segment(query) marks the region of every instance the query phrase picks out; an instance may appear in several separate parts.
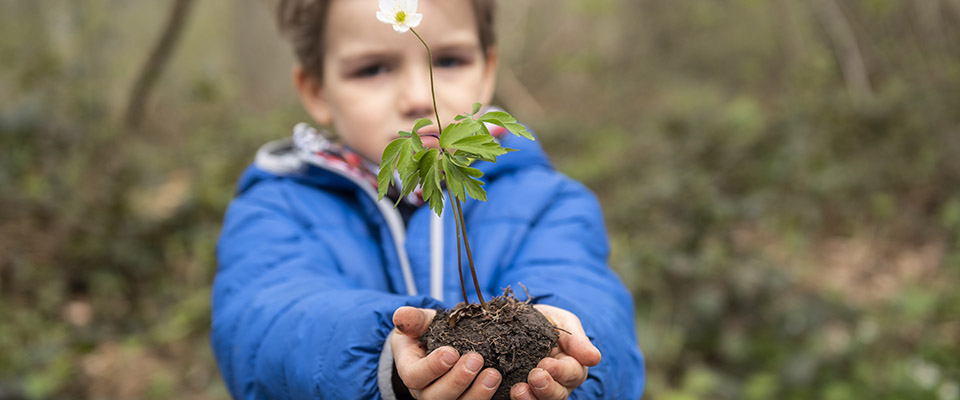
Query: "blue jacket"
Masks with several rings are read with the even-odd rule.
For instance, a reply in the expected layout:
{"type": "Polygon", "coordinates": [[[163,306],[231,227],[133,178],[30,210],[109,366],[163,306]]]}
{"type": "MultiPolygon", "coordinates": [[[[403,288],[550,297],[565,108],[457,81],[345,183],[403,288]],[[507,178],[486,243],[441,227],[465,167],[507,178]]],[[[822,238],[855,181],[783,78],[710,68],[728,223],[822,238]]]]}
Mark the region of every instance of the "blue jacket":
{"type": "MultiPolygon", "coordinates": [[[[392,314],[399,306],[450,307],[462,299],[457,274],[453,213],[448,201],[441,217],[420,206],[405,225],[390,201],[376,201],[375,187],[327,164],[322,158],[288,141],[266,144],[241,179],[236,196],[227,211],[217,251],[219,266],[213,289],[212,344],[224,381],[235,399],[358,399],[395,398],[389,385],[393,359],[384,342],[393,327],[392,314]]],[[[588,189],[554,170],[538,143],[507,135],[502,145],[521,150],[501,156],[497,163],[479,162],[489,202],[468,201],[464,208],[470,242],[485,298],[493,297],[508,286],[525,285],[536,303],[553,305],[575,313],[603,358],[570,398],[583,399],[639,399],[645,380],[643,359],[636,343],[632,297],[607,263],[609,248],[600,206],[588,189]]]]}

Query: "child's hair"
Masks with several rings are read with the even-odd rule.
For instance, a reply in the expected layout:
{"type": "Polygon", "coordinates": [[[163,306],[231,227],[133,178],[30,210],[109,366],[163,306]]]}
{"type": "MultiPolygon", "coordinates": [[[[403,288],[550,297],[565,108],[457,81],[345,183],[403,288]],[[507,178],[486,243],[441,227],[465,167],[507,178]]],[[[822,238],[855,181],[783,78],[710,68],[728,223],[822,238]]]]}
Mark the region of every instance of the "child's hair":
{"type": "MultiPolygon", "coordinates": [[[[280,31],[290,42],[298,61],[309,75],[318,80],[322,79],[324,50],[324,25],[331,0],[274,0],[277,24],[280,31]]],[[[494,24],[495,0],[469,0],[472,5],[478,29],[479,40],[485,56],[495,44],[494,24]]]]}

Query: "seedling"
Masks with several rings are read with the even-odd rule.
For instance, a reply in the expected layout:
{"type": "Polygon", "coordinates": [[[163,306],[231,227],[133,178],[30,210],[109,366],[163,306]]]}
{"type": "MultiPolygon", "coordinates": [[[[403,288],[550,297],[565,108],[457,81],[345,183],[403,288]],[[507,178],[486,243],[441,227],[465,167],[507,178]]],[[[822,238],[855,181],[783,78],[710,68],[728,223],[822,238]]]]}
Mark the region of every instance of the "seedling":
{"type": "Polygon", "coordinates": [[[379,0],[381,11],[377,13],[378,19],[392,25],[398,33],[411,31],[426,48],[430,69],[430,80],[436,123],[441,127],[440,134],[425,134],[437,138],[438,148],[424,148],[419,130],[435,122],[425,118],[418,119],[411,130],[399,132],[399,137],[388,144],[384,150],[378,175],[378,197],[383,200],[395,175],[399,175],[401,192],[398,200],[408,196],[418,187],[422,188],[423,199],[436,214],[441,216],[444,206],[443,183],[454,210],[457,241],[457,262],[463,303],[451,311],[439,310],[425,333],[420,336],[420,342],[427,352],[446,345],[452,346],[460,352],[475,351],[484,357],[484,366],[499,369],[503,380],[492,399],[508,399],[510,388],[516,383],[525,381],[529,371],[557,345],[559,332],[546,317],[528,302],[518,302],[507,287],[503,296],[495,297],[488,303],[483,297],[471,252],[462,205],[468,197],[482,201],[487,200],[481,171],[470,166],[476,160],[496,162],[497,157],[516,150],[502,147],[490,132],[486,124],[499,126],[516,135],[532,140],[533,136],[507,112],[495,111],[480,114],[482,104],[474,103],[470,112],[458,114],[452,124],[443,127],[437,111],[430,47],[414,29],[423,17],[416,13],[416,0],[379,0]],[[465,250],[479,305],[469,302],[462,268],[461,240],[465,250]]]}
{"type": "Polygon", "coordinates": [[[392,25],[399,34],[410,30],[426,48],[430,69],[431,92],[437,124],[442,127],[441,134],[426,134],[438,138],[439,149],[423,147],[419,130],[434,123],[430,119],[422,118],[416,121],[411,131],[404,131],[384,149],[378,179],[378,198],[383,199],[395,174],[399,173],[402,188],[399,199],[407,196],[418,187],[422,187],[422,197],[439,216],[443,210],[443,183],[446,183],[447,193],[453,205],[457,238],[458,268],[464,303],[469,304],[462,268],[461,242],[465,248],[474,287],[479,300],[485,310],[486,304],[478,280],[463,215],[462,204],[468,197],[486,202],[486,192],[483,187],[484,183],[478,179],[484,174],[469,165],[478,160],[496,162],[497,157],[516,150],[502,147],[489,131],[486,124],[499,126],[514,134],[534,141],[532,134],[509,113],[502,111],[493,111],[478,115],[482,105],[474,102],[471,112],[459,114],[453,123],[443,128],[437,111],[432,65],[432,54],[428,45],[414,28],[419,25],[423,14],[416,14],[416,1],[392,0],[380,0],[381,11],[377,13],[377,18],[381,21],[392,25]]]}

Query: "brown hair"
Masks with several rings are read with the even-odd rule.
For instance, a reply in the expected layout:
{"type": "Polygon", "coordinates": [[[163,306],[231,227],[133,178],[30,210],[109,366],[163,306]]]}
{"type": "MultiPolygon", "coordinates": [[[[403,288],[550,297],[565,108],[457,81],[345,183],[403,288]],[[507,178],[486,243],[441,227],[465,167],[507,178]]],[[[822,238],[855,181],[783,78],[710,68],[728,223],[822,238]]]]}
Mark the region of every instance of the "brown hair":
{"type": "MultiPolygon", "coordinates": [[[[280,32],[290,43],[297,59],[309,75],[319,80],[322,79],[324,50],[324,27],[331,0],[275,0],[276,20],[280,32]]],[[[495,0],[470,0],[474,11],[480,43],[485,55],[495,44],[494,22],[495,0]]]]}

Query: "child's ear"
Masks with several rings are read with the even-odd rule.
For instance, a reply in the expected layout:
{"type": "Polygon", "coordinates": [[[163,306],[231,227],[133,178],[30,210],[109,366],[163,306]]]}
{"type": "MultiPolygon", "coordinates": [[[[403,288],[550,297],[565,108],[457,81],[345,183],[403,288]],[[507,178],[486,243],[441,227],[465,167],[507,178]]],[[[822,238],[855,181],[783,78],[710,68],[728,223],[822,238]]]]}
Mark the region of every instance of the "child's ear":
{"type": "Polygon", "coordinates": [[[483,80],[482,104],[488,105],[492,99],[495,90],[497,74],[498,52],[496,47],[490,47],[486,52],[483,80]]]}
{"type": "Polygon", "coordinates": [[[331,122],[331,114],[319,80],[305,70],[302,65],[298,64],[294,66],[292,73],[294,84],[300,97],[302,104],[306,110],[316,122],[322,126],[328,126],[331,122]]]}

